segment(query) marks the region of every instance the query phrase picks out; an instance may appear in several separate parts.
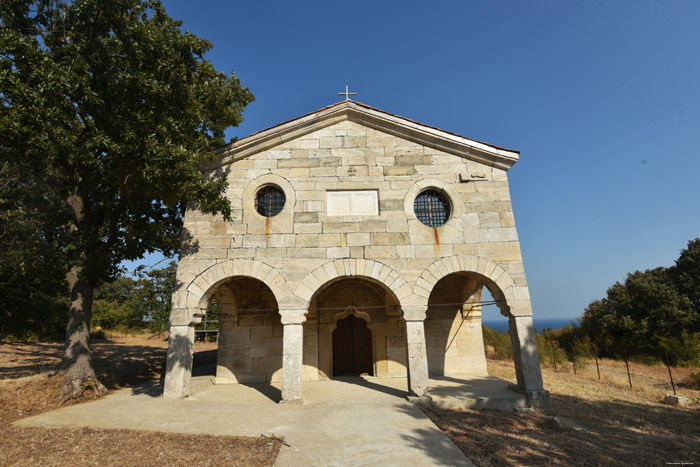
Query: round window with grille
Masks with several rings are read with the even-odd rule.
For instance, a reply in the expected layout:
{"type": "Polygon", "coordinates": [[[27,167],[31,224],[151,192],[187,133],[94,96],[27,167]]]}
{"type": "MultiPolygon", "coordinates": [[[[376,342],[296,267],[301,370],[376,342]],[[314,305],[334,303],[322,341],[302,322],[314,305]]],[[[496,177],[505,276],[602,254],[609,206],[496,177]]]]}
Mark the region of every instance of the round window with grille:
{"type": "Polygon", "coordinates": [[[285,204],[286,198],[282,189],[275,185],[266,185],[256,192],[255,203],[256,212],[265,217],[273,217],[281,212],[285,204]]]}
{"type": "Polygon", "coordinates": [[[449,199],[445,193],[436,189],[427,189],[418,194],[414,202],[414,210],[415,214],[420,221],[427,226],[432,227],[439,227],[446,223],[450,216],[451,211],[449,199]]]}

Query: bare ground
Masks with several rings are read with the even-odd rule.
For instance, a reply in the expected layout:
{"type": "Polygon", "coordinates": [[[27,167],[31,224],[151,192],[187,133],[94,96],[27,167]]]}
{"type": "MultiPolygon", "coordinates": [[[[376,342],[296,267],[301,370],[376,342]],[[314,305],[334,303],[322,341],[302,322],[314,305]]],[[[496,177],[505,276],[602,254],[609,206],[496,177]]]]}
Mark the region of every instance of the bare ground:
{"type": "MultiPolygon", "coordinates": [[[[685,408],[671,407],[660,402],[671,391],[666,368],[631,363],[633,389],[629,388],[624,362],[602,361],[600,382],[593,361],[573,374],[572,367],[543,368],[545,387],[551,391],[554,410],[566,426],[559,424],[542,411],[532,414],[489,411],[424,409],[429,417],[479,466],[512,465],[664,465],[668,462],[700,462],[700,407],[696,404],[685,408]]],[[[272,465],[280,448],[280,441],[275,439],[184,435],[122,430],[22,428],[9,425],[14,420],[57,408],[60,380],[48,376],[47,372],[60,362],[62,343],[0,343],[0,465],[56,465],[70,463],[81,465],[140,465],[156,462],[161,465],[272,465]]],[[[161,377],[167,342],[140,338],[93,341],[95,369],[107,387],[112,390],[161,377]]],[[[513,363],[489,360],[489,373],[514,382],[513,363]]],[[[195,366],[212,362],[216,345],[197,342],[195,348],[195,366]]],[[[698,401],[700,391],[681,385],[679,394],[698,401]]],[[[676,382],[687,380],[688,370],[673,369],[676,382]]]]}
{"type": "MultiPolygon", "coordinates": [[[[629,388],[625,370],[622,378],[599,381],[593,365],[593,371],[573,373],[571,369],[560,369],[556,372],[549,368],[543,368],[545,387],[551,392],[554,412],[539,411],[533,414],[492,411],[423,409],[426,413],[460,448],[478,466],[523,465],[528,466],[551,465],[665,465],[670,462],[693,462],[700,465],[700,407],[696,404],[685,408],[667,406],[661,402],[668,390],[655,384],[647,385],[633,379],[633,389],[629,388]],[[557,415],[562,424],[552,419],[551,415],[557,415]]],[[[489,361],[489,373],[511,381],[515,380],[512,362],[489,361]]],[[[663,379],[664,367],[646,367],[634,364],[633,372],[654,380],[663,379]]],[[[700,392],[682,387],[678,392],[697,401],[700,392]]]]}
{"type": "MultiPolygon", "coordinates": [[[[59,408],[60,377],[50,377],[48,371],[57,367],[64,345],[56,343],[13,343],[0,345],[0,457],[0,466],[59,465],[141,466],[154,463],[158,465],[213,465],[268,466],[273,464],[282,445],[279,439],[177,434],[126,430],[111,430],[86,428],[66,429],[28,428],[10,426],[15,420],[59,408]]],[[[168,342],[154,339],[128,338],[92,342],[94,368],[102,381],[111,391],[161,377],[168,342]]],[[[210,363],[216,344],[195,343],[195,366],[210,363]]],[[[66,404],[79,403],[83,401],[70,401],[66,404]]]]}

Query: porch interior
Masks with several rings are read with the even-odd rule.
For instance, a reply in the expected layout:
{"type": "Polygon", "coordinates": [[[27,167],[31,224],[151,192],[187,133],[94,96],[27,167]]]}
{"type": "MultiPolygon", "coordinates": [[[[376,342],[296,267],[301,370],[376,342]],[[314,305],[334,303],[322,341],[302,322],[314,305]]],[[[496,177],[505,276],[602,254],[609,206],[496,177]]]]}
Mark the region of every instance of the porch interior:
{"type": "MultiPolygon", "coordinates": [[[[458,377],[436,376],[430,377],[430,388],[427,394],[432,400],[432,405],[441,408],[489,409],[510,411],[519,408],[527,407],[526,397],[513,387],[512,383],[490,375],[462,375],[458,377]]],[[[360,403],[364,393],[365,397],[373,397],[373,393],[378,392],[404,400],[408,394],[408,386],[406,377],[382,378],[367,376],[343,376],[325,380],[303,382],[303,405],[308,405],[345,400],[349,397],[357,397],[360,403]]],[[[281,400],[281,383],[275,382],[243,383],[220,386],[230,388],[232,397],[240,397],[245,393],[263,395],[272,402],[277,403],[281,400]]],[[[208,389],[215,385],[215,365],[209,365],[195,369],[190,385],[190,397],[208,389]]]]}

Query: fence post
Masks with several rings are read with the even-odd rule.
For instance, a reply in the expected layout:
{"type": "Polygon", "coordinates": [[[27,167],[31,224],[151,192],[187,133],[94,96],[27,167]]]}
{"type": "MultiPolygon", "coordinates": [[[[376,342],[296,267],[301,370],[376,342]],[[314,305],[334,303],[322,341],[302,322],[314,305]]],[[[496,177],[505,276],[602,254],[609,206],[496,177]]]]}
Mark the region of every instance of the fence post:
{"type": "Polygon", "coordinates": [[[596,364],[596,367],[599,381],[601,379],[597,355],[594,355],[596,364]]]}
{"type": "Polygon", "coordinates": [[[632,389],[632,385],[630,372],[629,368],[627,352],[626,349],[624,351],[626,367],[627,369],[628,378],[630,389],[632,389]]]}
{"type": "Polygon", "coordinates": [[[577,374],[575,360],[575,356],[572,355],[572,361],[574,373],[575,375],[577,374]]]}
{"type": "Polygon", "coordinates": [[[668,358],[668,354],[666,350],[665,352],[666,362],[669,375],[673,391],[674,395],[676,395],[676,393],[675,386],[670,367],[669,359],[668,358]]]}
{"type": "Polygon", "coordinates": [[[555,349],[553,340],[550,339],[550,342],[552,350],[552,356],[554,368],[554,371],[557,371],[556,358],[555,349]]]}

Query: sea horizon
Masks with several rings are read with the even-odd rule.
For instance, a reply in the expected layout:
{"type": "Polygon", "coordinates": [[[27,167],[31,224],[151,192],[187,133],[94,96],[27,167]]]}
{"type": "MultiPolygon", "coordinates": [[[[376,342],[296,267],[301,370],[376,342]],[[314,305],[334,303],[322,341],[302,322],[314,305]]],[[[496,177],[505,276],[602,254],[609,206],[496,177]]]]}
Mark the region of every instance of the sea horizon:
{"type": "MultiPolygon", "coordinates": [[[[567,326],[570,324],[576,324],[577,319],[576,317],[556,318],[535,318],[532,319],[537,332],[541,332],[545,329],[559,329],[567,326]]],[[[482,324],[494,330],[501,332],[508,331],[508,321],[505,317],[500,319],[493,319],[483,320],[482,324]]]]}

